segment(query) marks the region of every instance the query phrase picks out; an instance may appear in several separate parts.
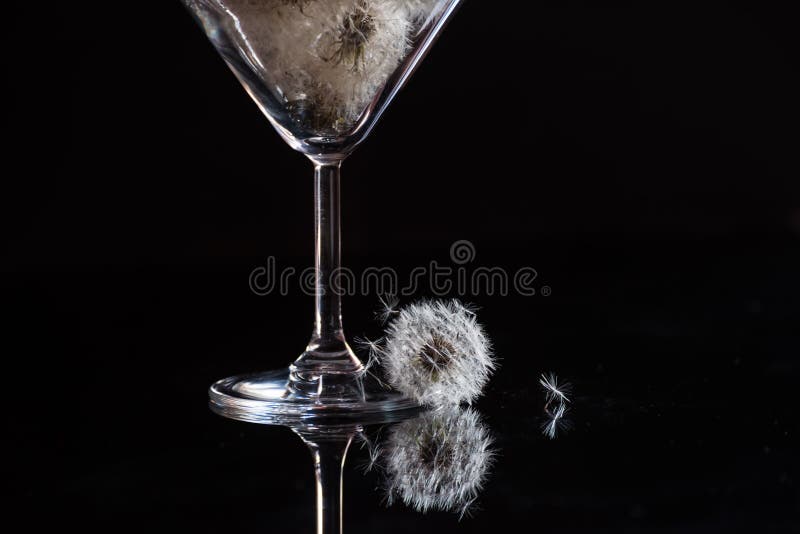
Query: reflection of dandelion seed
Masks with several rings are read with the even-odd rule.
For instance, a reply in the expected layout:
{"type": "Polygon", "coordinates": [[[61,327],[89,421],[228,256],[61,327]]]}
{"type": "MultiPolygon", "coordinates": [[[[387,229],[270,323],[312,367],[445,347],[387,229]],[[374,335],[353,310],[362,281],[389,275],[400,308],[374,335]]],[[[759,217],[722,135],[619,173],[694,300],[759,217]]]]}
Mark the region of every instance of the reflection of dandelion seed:
{"type": "Polygon", "coordinates": [[[565,432],[572,428],[571,422],[565,418],[565,414],[569,411],[564,403],[560,402],[557,408],[554,412],[546,411],[549,417],[549,419],[542,424],[542,430],[543,434],[551,439],[555,439],[555,438],[559,432],[565,432]]]}
{"type": "Polygon", "coordinates": [[[390,506],[396,497],[416,510],[424,513],[430,510],[448,511],[466,514],[482,489],[494,456],[491,437],[479,414],[470,408],[449,407],[423,414],[420,418],[407,421],[392,428],[387,439],[385,456],[387,480],[385,486],[387,501],[390,506]]]}
{"type": "Polygon", "coordinates": [[[357,438],[361,443],[361,447],[362,449],[366,448],[368,456],[368,461],[363,467],[364,474],[381,466],[379,462],[381,456],[382,450],[376,439],[372,441],[363,429],[357,434],[357,438]]]}
{"type": "Polygon", "coordinates": [[[496,365],[492,355],[490,343],[473,311],[456,300],[444,301],[425,301],[407,306],[401,310],[388,326],[382,360],[389,383],[401,392],[422,404],[434,405],[468,403],[478,397],[496,365]]]}

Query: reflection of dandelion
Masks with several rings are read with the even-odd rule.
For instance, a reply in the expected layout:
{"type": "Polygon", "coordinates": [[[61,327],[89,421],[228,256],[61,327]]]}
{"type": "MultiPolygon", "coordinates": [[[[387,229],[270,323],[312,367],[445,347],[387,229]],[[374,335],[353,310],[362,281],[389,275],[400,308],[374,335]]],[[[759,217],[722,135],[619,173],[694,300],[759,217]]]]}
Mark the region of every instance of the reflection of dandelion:
{"type": "Polygon", "coordinates": [[[450,407],[427,413],[418,418],[404,422],[392,428],[387,439],[384,457],[387,479],[385,486],[388,505],[397,498],[418,511],[438,510],[456,512],[462,515],[466,514],[482,489],[493,459],[492,438],[477,412],[470,408],[450,407]]]}
{"type": "Polygon", "coordinates": [[[407,306],[401,310],[388,326],[382,360],[389,383],[402,393],[423,404],[431,405],[469,403],[479,396],[496,365],[492,355],[490,343],[476,317],[474,311],[456,300],[444,301],[425,301],[407,306]]]}
{"type": "Polygon", "coordinates": [[[371,439],[368,435],[366,431],[362,429],[356,436],[356,438],[360,443],[360,449],[366,449],[368,457],[367,462],[363,466],[364,473],[380,468],[380,458],[383,451],[377,439],[371,439]]]}

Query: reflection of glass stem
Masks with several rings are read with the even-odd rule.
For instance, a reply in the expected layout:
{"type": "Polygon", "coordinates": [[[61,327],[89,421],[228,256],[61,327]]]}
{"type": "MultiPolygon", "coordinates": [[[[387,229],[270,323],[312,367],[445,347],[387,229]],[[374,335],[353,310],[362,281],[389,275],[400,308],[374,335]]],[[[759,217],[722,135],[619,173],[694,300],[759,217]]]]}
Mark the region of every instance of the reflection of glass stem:
{"type": "Polygon", "coordinates": [[[343,495],[342,474],[347,452],[354,436],[358,429],[352,428],[339,430],[330,434],[300,429],[293,429],[303,440],[311,451],[314,463],[316,486],[316,512],[317,534],[342,534],[342,507],[343,495]]]}

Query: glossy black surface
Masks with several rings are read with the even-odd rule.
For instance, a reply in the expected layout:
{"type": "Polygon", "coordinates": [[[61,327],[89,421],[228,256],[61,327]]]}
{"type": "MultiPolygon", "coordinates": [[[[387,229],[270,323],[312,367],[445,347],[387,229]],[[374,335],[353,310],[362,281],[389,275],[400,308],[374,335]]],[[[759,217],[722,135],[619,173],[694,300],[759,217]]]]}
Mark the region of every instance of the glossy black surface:
{"type": "MultiPolygon", "coordinates": [[[[496,3],[468,1],[373,134],[343,167],[344,263],[356,270],[389,264],[404,273],[434,260],[447,265],[452,242],[469,239],[478,250],[473,266],[534,267],[551,296],[472,296],[503,365],[477,405],[496,437],[499,456],[473,518],[415,513],[400,505],[384,507],[375,474],[361,475],[365,452],[352,448],[345,480],[346,532],[493,532],[512,528],[534,532],[796,532],[800,524],[797,397],[800,337],[800,196],[796,150],[798,74],[789,54],[796,33],[789,13],[729,1],[683,9],[573,2],[499,14],[496,3]],[[546,370],[574,383],[573,430],[552,441],[541,435],[543,396],[535,379],[546,370]],[[521,85],[514,71],[523,63],[540,82],[521,85]]],[[[84,532],[313,531],[313,476],[309,452],[291,431],[226,421],[207,410],[207,387],[221,377],[284,366],[301,352],[312,329],[311,299],[298,291],[258,298],[248,288],[248,275],[272,254],[280,265],[303,269],[311,263],[311,165],[282,144],[177,1],[135,11],[128,4],[41,9],[31,2],[8,14],[6,128],[14,135],[4,154],[1,269],[4,426],[4,520],[35,533],[76,526],[84,532]]],[[[345,330],[352,336],[379,332],[372,319],[377,296],[345,298],[345,330]]]]}
{"type": "MultiPolygon", "coordinates": [[[[529,521],[549,532],[586,532],[605,529],[692,531],[774,530],[789,532],[797,525],[797,421],[793,406],[797,380],[795,311],[788,303],[798,302],[797,255],[784,254],[769,262],[730,257],[735,270],[717,270],[721,257],[700,253],[691,269],[649,271],[639,259],[619,268],[623,278],[596,267],[596,276],[554,276],[551,297],[483,299],[481,316],[496,343],[503,365],[478,405],[495,435],[500,455],[474,517],[460,522],[452,514],[419,515],[399,505],[384,509],[374,475],[363,476],[355,467],[366,462],[365,452],[352,449],[345,491],[345,525],[350,532],[458,529],[477,532],[508,521],[529,521]],[[573,430],[551,441],[540,433],[544,398],[536,382],[537,374],[550,369],[574,384],[573,430]]],[[[204,533],[230,527],[271,531],[277,528],[313,529],[313,477],[308,451],[290,431],[222,420],[206,408],[206,388],[215,377],[245,369],[277,366],[302,346],[304,299],[268,300],[247,294],[241,273],[230,271],[204,273],[129,271],[113,273],[70,274],[70,288],[39,279],[22,282],[14,300],[19,312],[10,337],[17,342],[16,365],[31,373],[47,361],[51,373],[33,383],[21,379],[17,385],[28,409],[7,413],[13,445],[21,446],[8,470],[15,493],[32,512],[31,521],[75,520],[89,531],[185,528],[204,533]],[[282,326],[282,336],[268,335],[270,324],[282,326]],[[117,283],[120,291],[100,291],[117,283]]],[[[350,331],[368,323],[366,300],[350,299],[350,331]]]]}

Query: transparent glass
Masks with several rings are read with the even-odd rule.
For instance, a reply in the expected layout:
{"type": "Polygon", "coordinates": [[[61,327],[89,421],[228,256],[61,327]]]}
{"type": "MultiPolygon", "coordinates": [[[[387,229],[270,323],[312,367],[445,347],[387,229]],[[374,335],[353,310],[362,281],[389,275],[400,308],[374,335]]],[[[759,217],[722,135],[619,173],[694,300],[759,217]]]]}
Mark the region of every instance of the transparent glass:
{"type": "Polygon", "coordinates": [[[341,268],[340,170],[342,161],[366,138],[387,106],[412,73],[459,4],[461,0],[183,0],[238,79],[284,140],[294,149],[306,155],[314,163],[314,195],[316,292],[314,330],[306,350],[285,370],[227,378],[214,383],[210,389],[211,406],[220,414],[237,419],[266,423],[334,417],[362,417],[366,414],[415,409],[415,403],[396,393],[377,387],[365,378],[364,367],[348,345],[342,328],[341,299],[332,276],[341,268]]]}

